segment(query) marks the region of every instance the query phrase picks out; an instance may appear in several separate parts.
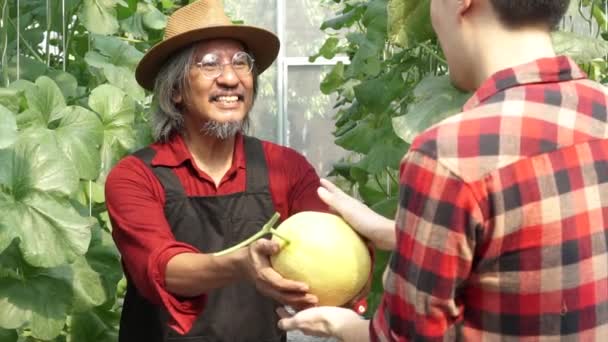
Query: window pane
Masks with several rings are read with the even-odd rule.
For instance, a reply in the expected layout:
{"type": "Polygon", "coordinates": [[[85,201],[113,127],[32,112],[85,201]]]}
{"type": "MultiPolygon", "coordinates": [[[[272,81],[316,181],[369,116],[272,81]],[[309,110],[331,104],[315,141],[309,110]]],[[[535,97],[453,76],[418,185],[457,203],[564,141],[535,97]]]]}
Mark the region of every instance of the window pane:
{"type": "Polygon", "coordinates": [[[337,8],[335,3],[327,1],[311,0],[300,0],[296,1],[286,1],[286,17],[285,21],[286,31],[286,40],[285,44],[287,57],[307,57],[315,54],[322,45],[326,38],[326,34],[320,30],[321,23],[326,20],[335,16],[333,8],[337,8]]]}
{"type": "Polygon", "coordinates": [[[321,93],[319,85],[326,72],[330,72],[330,66],[291,66],[288,70],[287,108],[286,127],[286,144],[304,154],[316,169],[320,176],[324,176],[332,170],[333,164],[348,153],[335,144],[332,133],[335,129],[333,117],[337,110],[332,108],[336,98],[321,93]]]}
{"type": "MultiPolygon", "coordinates": [[[[250,125],[249,134],[253,135],[259,138],[277,142],[277,127],[276,78],[276,62],[259,77],[258,94],[254,106],[250,114],[250,125]]],[[[276,0],[261,0],[245,2],[237,0],[225,0],[225,11],[232,20],[242,20],[245,24],[260,27],[276,33],[276,0]]]]}

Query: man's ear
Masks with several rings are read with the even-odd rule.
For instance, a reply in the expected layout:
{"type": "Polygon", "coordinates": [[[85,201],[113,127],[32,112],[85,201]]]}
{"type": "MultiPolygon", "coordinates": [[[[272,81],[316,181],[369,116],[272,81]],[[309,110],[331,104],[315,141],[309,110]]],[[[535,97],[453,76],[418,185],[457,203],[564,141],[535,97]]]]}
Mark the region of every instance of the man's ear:
{"type": "MultiPolygon", "coordinates": [[[[458,13],[460,16],[464,15],[467,11],[471,9],[473,2],[473,0],[458,0],[458,13]]],[[[474,0],[477,1],[479,0],[474,0]]]]}
{"type": "Polygon", "coordinates": [[[177,104],[182,103],[183,99],[183,97],[180,92],[175,91],[174,90],[171,98],[173,102],[177,104]]]}

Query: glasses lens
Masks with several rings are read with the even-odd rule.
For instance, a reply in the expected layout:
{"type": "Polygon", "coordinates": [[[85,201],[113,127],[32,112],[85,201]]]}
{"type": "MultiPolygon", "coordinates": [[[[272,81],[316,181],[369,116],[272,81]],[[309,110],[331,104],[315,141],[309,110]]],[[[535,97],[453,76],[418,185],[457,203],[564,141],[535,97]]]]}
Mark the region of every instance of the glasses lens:
{"type": "Polygon", "coordinates": [[[251,71],[253,67],[253,58],[248,54],[244,52],[238,52],[233,56],[232,60],[232,64],[233,68],[236,72],[242,73],[246,73],[244,74],[251,72],[251,71]]]}
{"type": "Polygon", "coordinates": [[[208,77],[218,77],[221,72],[221,65],[219,62],[219,57],[214,54],[207,54],[203,56],[199,65],[204,75],[208,77]]]}

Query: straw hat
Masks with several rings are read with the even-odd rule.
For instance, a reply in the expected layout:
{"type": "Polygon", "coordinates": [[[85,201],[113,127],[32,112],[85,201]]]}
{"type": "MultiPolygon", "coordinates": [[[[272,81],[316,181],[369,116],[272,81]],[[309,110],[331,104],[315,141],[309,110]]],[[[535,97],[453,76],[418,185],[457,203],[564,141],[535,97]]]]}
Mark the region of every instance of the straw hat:
{"type": "Polygon", "coordinates": [[[250,26],[233,24],[224,12],[222,0],[199,0],[175,11],[168,19],[163,40],[150,49],[139,62],[135,72],[137,82],[146,89],[152,90],[156,76],[163,65],[170,55],[182,48],[201,40],[227,38],[234,39],[242,42],[253,55],[258,72],[262,72],[270,66],[277,56],[280,44],[276,35],[271,32],[261,28],[250,26]]]}

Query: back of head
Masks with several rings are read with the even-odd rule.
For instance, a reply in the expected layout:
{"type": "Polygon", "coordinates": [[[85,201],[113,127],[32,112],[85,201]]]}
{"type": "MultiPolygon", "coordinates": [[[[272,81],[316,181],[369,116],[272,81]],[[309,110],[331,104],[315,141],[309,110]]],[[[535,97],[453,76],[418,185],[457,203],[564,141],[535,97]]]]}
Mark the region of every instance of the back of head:
{"type": "Polygon", "coordinates": [[[502,22],[508,27],[514,29],[529,26],[536,26],[545,27],[548,29],[554,29],[559,23],[567,11],[569,6],[570,0],[491,0],[491,4],[502,22]]]}

